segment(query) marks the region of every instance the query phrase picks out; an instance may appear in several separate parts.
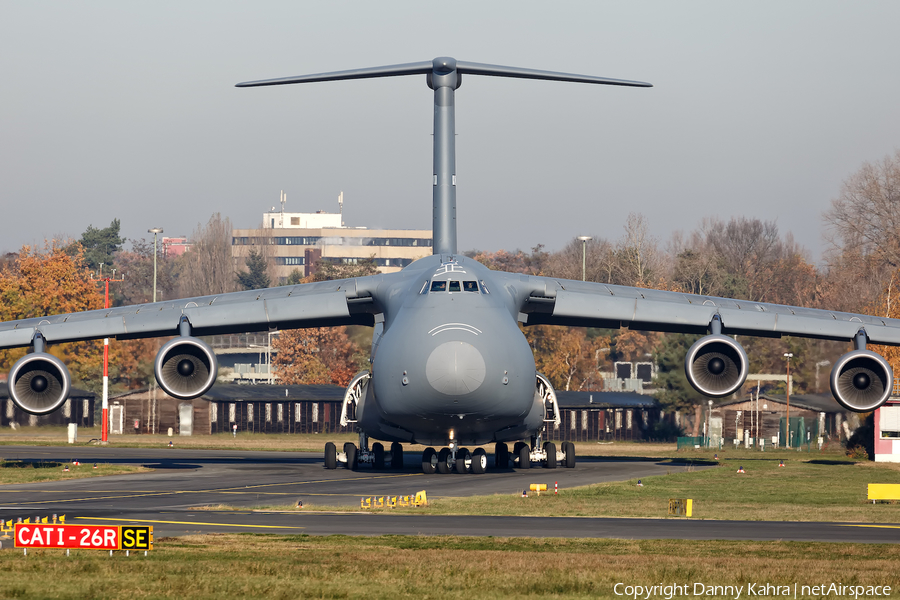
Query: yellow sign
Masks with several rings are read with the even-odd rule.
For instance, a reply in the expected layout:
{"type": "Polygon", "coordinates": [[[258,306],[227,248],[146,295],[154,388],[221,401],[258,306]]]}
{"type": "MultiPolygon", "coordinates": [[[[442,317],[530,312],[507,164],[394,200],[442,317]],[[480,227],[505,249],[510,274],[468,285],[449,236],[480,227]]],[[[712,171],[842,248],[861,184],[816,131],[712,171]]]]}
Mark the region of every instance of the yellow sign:
{"type": "Polygon", "coordinates": [[[868,484],[868,500],[900,500],[900,484],[868,484]]]}

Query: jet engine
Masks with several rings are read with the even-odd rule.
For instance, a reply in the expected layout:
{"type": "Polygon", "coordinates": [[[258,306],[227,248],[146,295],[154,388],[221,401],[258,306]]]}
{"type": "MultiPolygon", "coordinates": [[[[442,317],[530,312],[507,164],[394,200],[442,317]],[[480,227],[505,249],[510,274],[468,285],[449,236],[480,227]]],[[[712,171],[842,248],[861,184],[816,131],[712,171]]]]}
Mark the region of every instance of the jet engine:
{"type": "Polygon", "coordinates": [[[843,355],[835,364],[830,375],[831,390],[836,400],[847,409],[856,412],[866,412],[876,409],[888,399],[892,391],[894,378],[891,367],[881,355],[871,351],[859,349],[843,355]]]}
{"type": "Polygon", "coordinates": [[[169,341],[161,348],[155,360],[155,376],[161,388],[172,397],[186,400],[198,397],[207,392],[215,383],[218,369],[217,360],[211,348],[199,339],[188,336],[180,336],[169,341]]]}
{"type": "Polygon", "coordinates": [[[71,383],[70,375],[66,367],[58,358],[43,352],[34,352],[23,357],[14,364],[8,376],[10,397],[19,408],[31,414],[40,415],[51,413],[60,407],[68,399],[71,383]]]}
{"type": "Polygon", "coordinates": [[[710,397],[722,397],[730,395],[739,389],[747,378],[749,360],[742,346],[733,338],[719,334],[714,334],[703,337],[692,345],[685,358],[685,371],[688,381],[699,392],[710,397]]]}

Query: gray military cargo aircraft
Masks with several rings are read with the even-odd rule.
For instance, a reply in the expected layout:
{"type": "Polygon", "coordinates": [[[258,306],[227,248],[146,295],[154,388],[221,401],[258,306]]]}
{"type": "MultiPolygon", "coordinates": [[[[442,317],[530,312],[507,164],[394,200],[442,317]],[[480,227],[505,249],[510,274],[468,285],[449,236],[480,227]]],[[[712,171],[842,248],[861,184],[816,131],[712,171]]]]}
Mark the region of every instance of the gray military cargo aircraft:
{"type": "Polygon", "coordinates": [[[454,100],[464,74],[650,88],[648,83],[464,62],[445,57],[426,62],[241,83],[238,88],[392,76],[424,75],[434,94],[433,255],[418,260],[397,273],[176,300],[0,323],[0,348],[31,347],[33,351],[14,364],[9,375],[10,397],[21,410],[38,415],[57,410],[67,399],[71,380],[66,365],[45,351],[45,344],[112,337],[119,339],[177,336],[162,346],[155,360],[155,374],[160,387],[174,398],[189,399],[203,395],[216,381],[217,363],[214,353],[198,336],[267,330],[363,324],[374,327],[370,369],[354,377],[345,393],[341,421],[359,431],[359,444],[346,443],[340,452],[330,442],[325,448],[325,466],[355,468],[363,462],[378,468],[403,466],[402,443],[428,445],[422,456],[422,471],[485,473],[488,463],[483,448],[470,453],[463,445],[495,444],[495,466],[529,468],[534,462],[550,468],[575,465],[574,445],[541,440],[545,425],[560,420],[553,386],[536,370],[533,354],[518,325],[544,324],[706,334],[689,349],[684,363],[688,380],[700,393],[721,398],[740,389],[748,373],[748,359],[741,345],[730,334],[776,337],[787,335],[854,342],[856,348],[835,362],[830,386],[837,401],[852,411],[871,411],[885,402],[893,388],[893,372],[884,357],[866,349],[867,342],[900,346],[900,320],[779,305],[493,271],[456,252],[454,100]],[[369,437],[392,443],[388,452],[380,442],[369,445],[369,437]],[[516,442],[511,457],[507,442],[516,442]]]}

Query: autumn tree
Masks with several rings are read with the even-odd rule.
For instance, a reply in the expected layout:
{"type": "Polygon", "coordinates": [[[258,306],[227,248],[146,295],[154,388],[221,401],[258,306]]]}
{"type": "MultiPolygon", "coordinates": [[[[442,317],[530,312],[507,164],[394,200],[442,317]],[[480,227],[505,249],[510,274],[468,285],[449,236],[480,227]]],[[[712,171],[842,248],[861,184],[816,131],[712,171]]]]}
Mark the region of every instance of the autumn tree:
{"type": "Polygon", "coordinates": [[[549,379],[554,388],[561,390],[592,390],[598,385],[598,362],[601,349],[609,347],[609,339],[605,337],[590,336],[585,328],[564,327],[537,325],[525,329],[526,338],[531,346],[535,357],[536,368],[549,379]]]}
{"type": "Polygon", "coordinates": [[[502,249],[496,252],[473,251],[466,254],[493,270],[534,275],[541,274],[548,256],[541,243],[537,246],[533,247],[530,254],[518,249],[512,253],[502,249]]]}
{"type": "Polygon", "coordinates": [[[315,272],[312,277],[312,281],[328,281],[332,280],[366,276],[378,273],[378,269],[373,256],[366,259],[362,259],[355,262],[348,262],[348,263],[324,259],[317,261],[315,267],[315,272]]]}
{"type": "Polygon", "coordinates": [[[311,328],[295,330],[284,330],[273,342],[273,349],[277,351],[272,361],[280,380],[288,384],[331,384],[341,386],[347,386],[354,375],[364,367],[365,359],[357,346],[350,341],[345,331],[341,328],[311,328]]]}
{"type": "MultiPolygon", "coordinates": [[[[27,246],[23,247],[15,264],[0,271],[0,320],[7,321],[98,309],[103,307],[103,297],[96,281],[91,280],[80,246],[74,248],[69,244],[54,242],[39,250],[27,246]]],[[[50,344],[49,352],[63,361],[70,371],[74,385],[96,391],[100,389],[102,378],[102,340],[50,344]]],[[[127,386],[138,379],[141,372],[141,361],[153,360],[139,348],[139,343],[131,342],[128,348],[116,343],[111,344],[110,363],[113,382],[118,376],[128,379],[127,386]]],[[[7,369],[26,353],[27,349],[0,350],[0,367],[7,369]]]]}

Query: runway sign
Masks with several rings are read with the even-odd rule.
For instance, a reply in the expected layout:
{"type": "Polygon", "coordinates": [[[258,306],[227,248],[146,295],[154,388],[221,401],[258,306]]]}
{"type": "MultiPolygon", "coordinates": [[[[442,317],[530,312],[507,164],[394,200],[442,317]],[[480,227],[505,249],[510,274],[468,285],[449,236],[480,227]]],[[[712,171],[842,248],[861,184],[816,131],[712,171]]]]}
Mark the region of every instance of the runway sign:
{"type": "Polygon", "coordinates": [[[153,526],[113,526],[36,524],[16,523],[14,539],[16,548],[96,549],[101,550],[152,550],[153,526]]]}

